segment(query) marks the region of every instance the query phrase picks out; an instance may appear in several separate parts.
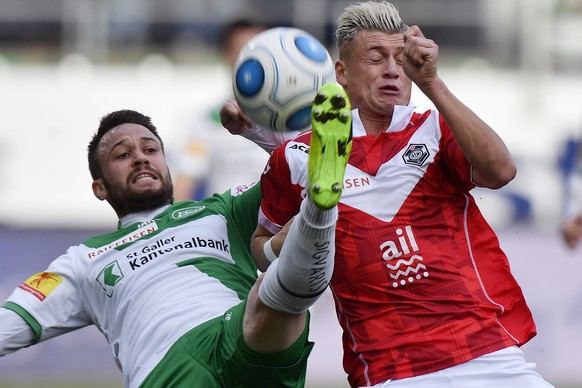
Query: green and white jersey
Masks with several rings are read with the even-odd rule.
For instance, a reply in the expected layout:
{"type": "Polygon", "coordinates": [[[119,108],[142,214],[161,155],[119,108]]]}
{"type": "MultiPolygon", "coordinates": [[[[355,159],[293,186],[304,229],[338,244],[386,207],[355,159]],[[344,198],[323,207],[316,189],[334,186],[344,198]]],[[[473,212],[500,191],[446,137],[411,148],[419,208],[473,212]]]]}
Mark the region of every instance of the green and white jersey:
{"type": "Polygon", "coordinates": [[[122,228],[112,233],[92,238],[77,246],[70,247],[67,252],[52,262],[46,271],[31,277],[13,292],[4,306],[18,313],[30,324],[36,335],[35,341],[41,341],[92,324],[96,325],[107,339],[118,364],[125,377],[125,386],[136,387],[159,362],[170,347],[179,337],[198,325],[223,314],[246,297],[257,278],[257,270],[251,255],[249,242],[256,225],[260,198],[260,189],[257,185],[248,189],[239,187],[199,202],[187,201],[171,205],[151,219],[122,228]]]}

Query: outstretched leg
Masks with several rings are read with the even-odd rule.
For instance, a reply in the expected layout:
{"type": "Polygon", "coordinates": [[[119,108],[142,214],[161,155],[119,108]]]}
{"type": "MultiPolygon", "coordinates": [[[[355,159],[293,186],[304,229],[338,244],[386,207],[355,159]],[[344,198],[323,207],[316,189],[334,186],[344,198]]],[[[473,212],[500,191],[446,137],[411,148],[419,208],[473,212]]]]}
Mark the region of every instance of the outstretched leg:
{"type": "Polygon", "coordinates": [[[348,98],[340,84],[325,84],[319,91],[314,101],[312,112],[312,135],[308,163],[308,193],[291,225],[278,258],[272,262],[261,281],[257,297],[257,311],[264,309],[263,316],[266,320],[261,324],[254,326],[257,322],[252,314],[248,314],[248,327],[271,327],[262,333],[257,343],[251,342],[258,337],[252,335],[245,338],[250,346],[259,351],[274,351],[284,349],[300,336],[305,327],[305,313],[327,288],[333,272],[335,248],[335,226],[338,215],[337,207],[343,187],[343,178],[351,147],[351,113],[348,98]],[[278,325],[266,324],[270,320],[276,321],[278,325]],[[275,342],[270,344],[267,335],[275,342]],[[279,347],[273,348],[274,343],[279,347]]]}

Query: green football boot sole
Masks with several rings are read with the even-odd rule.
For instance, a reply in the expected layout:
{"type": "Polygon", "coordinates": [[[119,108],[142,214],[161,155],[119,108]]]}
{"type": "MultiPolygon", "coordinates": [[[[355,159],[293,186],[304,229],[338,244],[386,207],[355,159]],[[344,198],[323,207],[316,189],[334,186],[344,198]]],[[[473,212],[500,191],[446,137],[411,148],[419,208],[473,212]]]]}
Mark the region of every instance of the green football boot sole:
{"type": "Polygon", "coordinates": [[[317,206],[322,209],[329,209],[338,204],[343,188],[344,174],[351,150],[352,142],[352,123],[351,108],[348,97],[342,86],[336,83],[328,83],[321,87],[314,99],[311,112],[312,126],[311,144],[308,159],[308,180],[310,195],[317,206]]]}

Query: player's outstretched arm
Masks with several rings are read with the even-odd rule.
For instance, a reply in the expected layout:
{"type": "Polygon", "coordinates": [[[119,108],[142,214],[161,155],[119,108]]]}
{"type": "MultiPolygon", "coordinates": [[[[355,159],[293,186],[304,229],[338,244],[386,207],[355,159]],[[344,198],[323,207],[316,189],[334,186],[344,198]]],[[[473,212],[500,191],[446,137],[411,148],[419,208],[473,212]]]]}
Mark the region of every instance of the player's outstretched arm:
{"type": "Polygon", "coordinates": [[[0,357],[8,354],[32,344],[34,335],[33,331],[24,319],[14,312],[5,308],[0,307],[0,357]]]}
{"type": "Polygon", "coordinates": [[[231,99],[224,104],[220,112],[221,123],[232,135],[239,135],[254,143],[270,154],[278,147],[298,135],[301,131],[278,132],[265,128],[252,122],[242,111],[235,99],[231,99]]]}

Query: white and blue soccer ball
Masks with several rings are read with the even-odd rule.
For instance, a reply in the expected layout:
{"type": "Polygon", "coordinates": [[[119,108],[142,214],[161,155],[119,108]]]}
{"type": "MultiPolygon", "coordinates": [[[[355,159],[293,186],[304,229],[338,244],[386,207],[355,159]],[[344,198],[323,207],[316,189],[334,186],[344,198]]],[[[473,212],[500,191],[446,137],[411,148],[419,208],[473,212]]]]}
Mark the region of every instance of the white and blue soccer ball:
{"type": "Polygon", "coordinates": [[[335,81],[334,64],[327,50],[321,42],[305,31],[290,27],[277,27],[265,31],[252,38],[242,49],[235,64],[233,76],[233,87],[236,100],[247,116],[255,123],[275,131],[302,131],[311,127],[310,115],[312,103],[318,89],[324,84],[335,81]]]}

